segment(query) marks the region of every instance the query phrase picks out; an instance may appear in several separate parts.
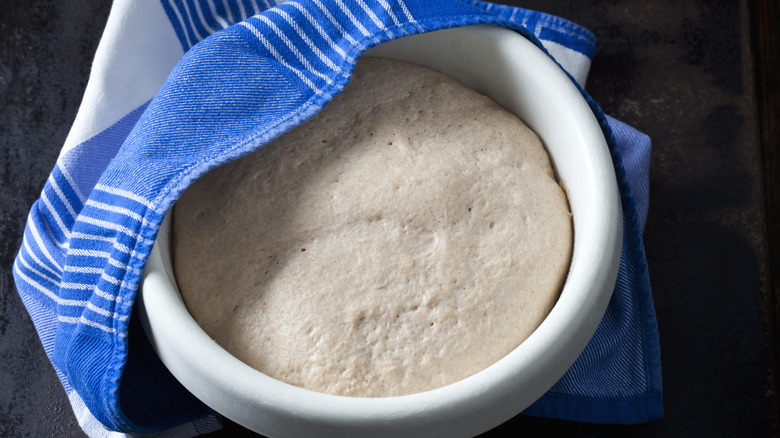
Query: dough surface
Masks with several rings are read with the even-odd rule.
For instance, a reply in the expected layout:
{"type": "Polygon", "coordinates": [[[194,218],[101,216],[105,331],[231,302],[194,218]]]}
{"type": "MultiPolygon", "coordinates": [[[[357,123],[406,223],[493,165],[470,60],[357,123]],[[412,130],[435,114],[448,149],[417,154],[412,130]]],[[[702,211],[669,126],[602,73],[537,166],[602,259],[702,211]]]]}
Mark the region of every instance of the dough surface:
{"type": "Polygon", "coordinates": [[[455,382],[488,367],[519,345],[542,321],[557,300],[569,265],[573,234],[567,199],[556,181],[548,157],[538,137],[516,117],[487,98],[432,70],[387,59],[364,58],[359,62],[351,83],[317,116],[258,151],[213,170],[192,185],[175,206],[173,252],[177,282],[189,311],[208,334],[239,359],[272,377],[319,392],[366,397],[401,395],[424,391],[455,382]]]}

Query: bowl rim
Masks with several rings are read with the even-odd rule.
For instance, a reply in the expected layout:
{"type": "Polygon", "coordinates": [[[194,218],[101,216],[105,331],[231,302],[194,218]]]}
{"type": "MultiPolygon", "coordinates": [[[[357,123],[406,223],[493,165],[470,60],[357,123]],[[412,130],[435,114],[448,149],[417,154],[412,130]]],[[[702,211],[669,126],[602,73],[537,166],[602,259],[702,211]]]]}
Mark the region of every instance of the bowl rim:
{"type": "MultiPolygon", "coordinates": [[[[540,326],[521,344],[506,356],[482,371],[452,384],[420,393],[399,396],[368,398],[331,395],[300,388],[269,377],[243,363],[224,350],[201,329],[187,311],[177,289],[170,260],[169,234],[171,213],[164,220],[144,271],[139,292],[139,313],[146,333],[161,360],[177,379],[200,400],[237,423],[269,436],[293,436],[315,432],[320,435],[366,434],[388,436],[409,432],[421,435],[472,435],[488,430],[520,412],[544,394],[567,370],[586,346],[604,314],[616,280],[622,242],[622,215],[612,159],[599,124],[579,90],[554,61],[527,39],[514,31],[494,26],[476,25],[439,31],[402,38],[373,48],[367,55],[409,60],[438,69],[436,62],[448,63],[442,50],[443,61],[414,51],[421,45],[431,46],[464,44],[471,48],[487,47],[496,52],[477,56],[498,57],[512,75],[522,70],[521,80],[536,80],[537,75],[555,86],[551,92],[560,93],[557,99],[569,106],[566,110],[576,115],[576,134],[591,152],[584,164],[596,184],[591,200],[604,214],[590,214],[587,225],[581,224],[583,206],[569,198],[574,218],[574,245],[569,273],[558,301],[540,326]]],[[[491,86],[491,74],[475,74],[461,65],[446,73],[482,92],[491,86]]],[[[510,98],[490,96],[515,113],[528,110],[514,108],[510,98]]],[[[576,166],[556,156],[548,149],[555,168],[576,166]]],[[[580,187],[568,186],[567,195],[584,190],[580,187]]]]}

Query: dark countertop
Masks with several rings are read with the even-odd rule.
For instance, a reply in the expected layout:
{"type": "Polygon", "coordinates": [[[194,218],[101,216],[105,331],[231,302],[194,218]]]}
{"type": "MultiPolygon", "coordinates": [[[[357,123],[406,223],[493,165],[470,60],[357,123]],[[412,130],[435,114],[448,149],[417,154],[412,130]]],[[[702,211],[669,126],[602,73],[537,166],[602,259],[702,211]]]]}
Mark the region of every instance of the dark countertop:
{"type": "MultiPolygon", "coordinates": [[[[770,250],[767,215],[778,213],[771,204],[767,211],[766,188],[777,196],[777,185],[765,186],[765,155],[776,153],[776,137],[762,135],[759,109],[768,88],[755,74],[757,62],[761,67],[761,19],[754,12],[770,1],[647,0],[528,0],[522,6],[559,15],[592,29],[600,41],[586,88],[607,113],[650,135],[653,141],[649,217],[644,237],[660,331],[666,413],[664,419],[634,426],[601,426],[517,417],[487,435],[536,429],[571,436],[779,436],[775,377],[776,356],[772,288],[770,250]]],[[[78,108],[94,54],[110,8],[109,0],[4,0],[0,18],[0,262],[0,437],[83,436],[15,289],[11,269],[30,205],[37,197],[57,157],[78,108]]],[[[241,428],[231,424],[213,436],[240,436],[241,428]]]]}

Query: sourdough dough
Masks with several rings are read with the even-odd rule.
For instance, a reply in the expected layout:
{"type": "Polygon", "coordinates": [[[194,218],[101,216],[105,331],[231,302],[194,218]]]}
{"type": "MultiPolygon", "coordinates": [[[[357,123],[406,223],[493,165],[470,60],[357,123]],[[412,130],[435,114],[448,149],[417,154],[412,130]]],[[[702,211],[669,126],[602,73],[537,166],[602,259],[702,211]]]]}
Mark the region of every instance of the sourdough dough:
{"type": "Polygon", "coordinates": [[[572,225],[567,203],[538,137],[513,115],[489,99],[434,71],[407,63],[372,58],[360,60],[351,83],[319,115],[260,150],[208,173],[189,188],[174,208],[174,258],[176,278],[189,311],[206,332],[236,357],[270,376],[314,391],[351,396],[387,396],[414,393],[449,384],[482,370],[512,351],[538,326],[555,303],[568,268],[572,243],[572,225]]]}

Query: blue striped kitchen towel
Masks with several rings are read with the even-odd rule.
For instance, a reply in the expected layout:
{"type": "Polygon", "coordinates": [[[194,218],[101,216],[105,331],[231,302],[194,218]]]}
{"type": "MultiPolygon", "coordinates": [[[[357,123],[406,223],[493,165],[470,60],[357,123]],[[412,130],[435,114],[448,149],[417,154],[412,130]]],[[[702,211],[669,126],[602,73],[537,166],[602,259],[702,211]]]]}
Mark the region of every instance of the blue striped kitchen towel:
{"type": "MultiPolygon", "coordinates": [[[[473,24],[491,24],[513,28],[551,54],[581,87],[584,83],[596,43],[591,32],[562,19],[533,11],[481,2],[410,0],[294,0],[277,5],[275,0],[115,0],[94,61],[83,102],[57,162],[29,214],[24,239],[13,268],[17,288],[82,427],[90,436],[119,436],[123,433],[165,432],[165,436],[190,436],[219,428],[219,417],[185,391],[168,373],[150,347],[132,310],[141,274],[164,215],[187,186],[210,169],[256,149],[315,114],[345,86],[360,54],[374,45],[408,35],[473,24]]],[[[647,212],[650,141],[645,135],[603,114],[583,91],[607,136],[619,182],[624,212],[624,242],[618,281],[608,311],[590,344],[568,373],[525,413],[546,417],[597,423],[635,423],[661,417],[662,409],[658,336],[641,235],[647,212]]]]}

